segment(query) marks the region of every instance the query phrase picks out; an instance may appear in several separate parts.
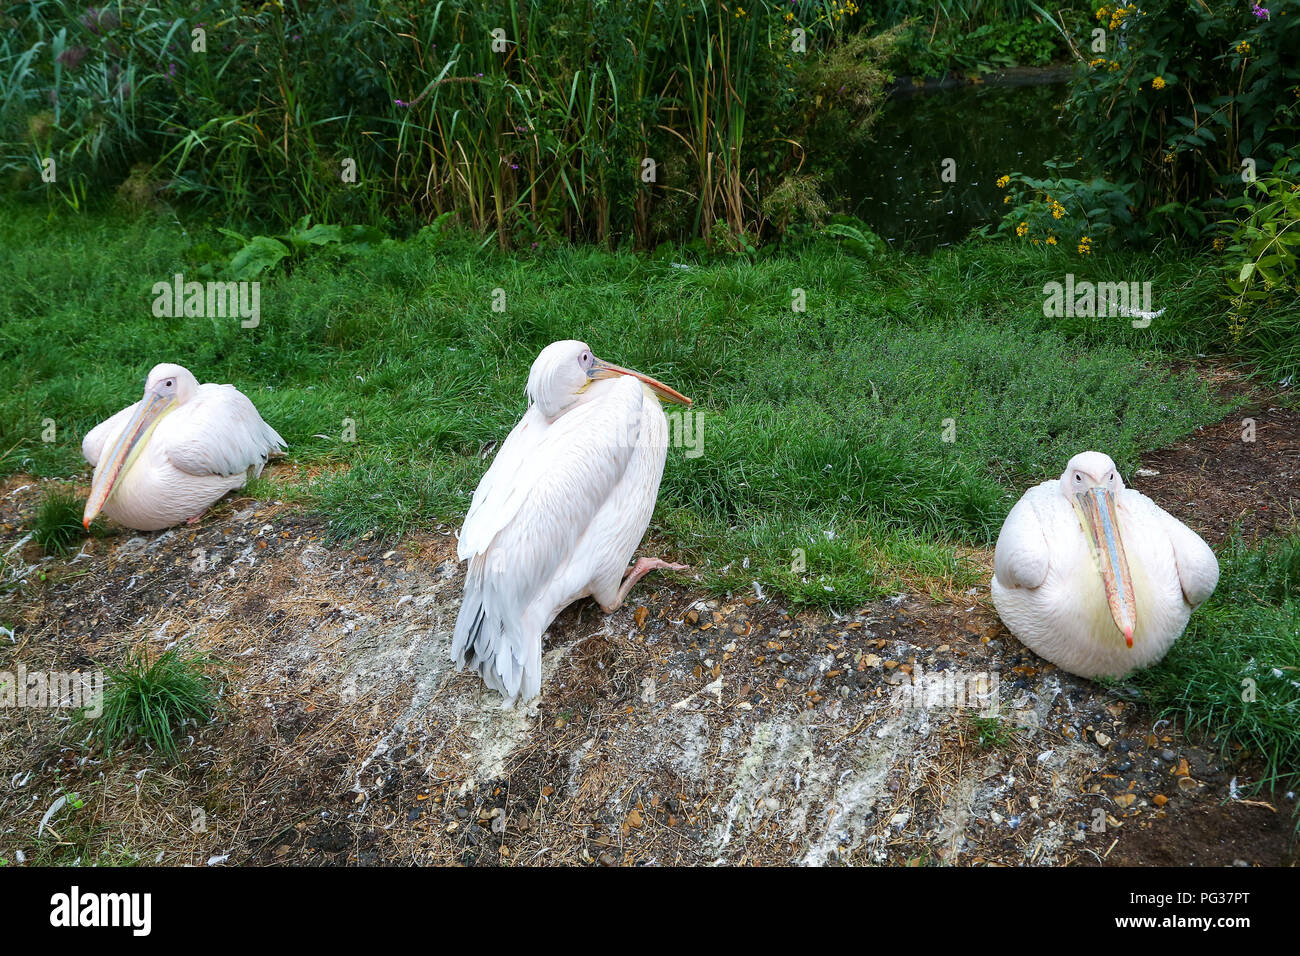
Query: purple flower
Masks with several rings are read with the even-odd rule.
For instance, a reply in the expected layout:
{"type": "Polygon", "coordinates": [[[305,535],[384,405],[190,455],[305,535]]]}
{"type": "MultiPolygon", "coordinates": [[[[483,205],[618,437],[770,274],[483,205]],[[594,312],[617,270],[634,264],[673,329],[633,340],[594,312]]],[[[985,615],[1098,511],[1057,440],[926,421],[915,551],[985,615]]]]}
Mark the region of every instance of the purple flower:
{"type": "Polygon", "coordinates": [[[1261,7],[1258,2],[1255,2],[1251,12],[1258,18],[1268,19],[1270,15],[1270,11],[1266,8],[1261,7]]]}
{"type": "Polygon", "coordinates": [[[518,170],[519,168],[518,164],[513,163],[509,165],[512,170],[518,170]]]}
{"type": "Polygon", "coordinates": [[[57,60],[60,64],[70,71],[75,71],[85,58],[89,51],[87,47],[83,46],[75,46],[66,49],[58,55],[57,60]]]}
{"type": "Polygon", "coordinates": [[[409,102],[404,101],[400,99],[394,99],[394,104],[399,107],[406,108],[410,106],[409,102]]]}

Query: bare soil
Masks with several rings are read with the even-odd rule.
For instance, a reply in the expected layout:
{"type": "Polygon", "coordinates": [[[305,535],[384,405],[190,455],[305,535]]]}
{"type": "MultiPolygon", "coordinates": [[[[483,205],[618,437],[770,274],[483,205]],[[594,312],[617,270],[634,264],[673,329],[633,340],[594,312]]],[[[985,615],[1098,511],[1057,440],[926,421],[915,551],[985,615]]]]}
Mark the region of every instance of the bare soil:
{"type": "MultiPolygon", "coordinates": [[[[198,526],[88,540],[74,557],[49,558],[23,537],[42,490],[39,481],[12,479],[0,487],[0,552],[24,571],[0,616],[14,636],[0,635],[0,670],[72,669],[117,662],[130,647],[156,654],[178,642],[221,663],[222,711],[210,724],[187,728],[178,767],[135,747],[109,757],[65,711],[19,709],[0,714],[0,857],[31,862],[128,862],[205,865],[864,863],[906,865],[1295,865],[1293,796],[1251,793],[1252,772],[1154,717],[1122,687],[1108,688],[1065,674],[1021,646],[997,621],[983,588],[943,604],[914,593],[872,603],[846,614],[797,613],[750,592],[709,600],[683,578],[645,580],[613,616],[583,601],[564,612],[547,635],[543,695],[528,706],[505,709],[474,675],[455,672],[447,655],[462,584],[452,528],[440,527],[395,543],[331,541],[319,519],[288,506],[236,498],[216,507],[198,526]],[[1003,720],[983,720],[972,707],[907,707],[912,675],[950,673],[964,685],[997,672],[1003,720]],[[59,809],[39,836],[41,819],[60,796],[74,793],[83,804],[59,809]]],[[[1131,483],[1218,544],[1234,525],[1253,535],[1295,527],[1300,414],[1272,402],[1257,408],[1255,443],[1240,441],[1242,413],[1149,456],[1131,483]]]]}

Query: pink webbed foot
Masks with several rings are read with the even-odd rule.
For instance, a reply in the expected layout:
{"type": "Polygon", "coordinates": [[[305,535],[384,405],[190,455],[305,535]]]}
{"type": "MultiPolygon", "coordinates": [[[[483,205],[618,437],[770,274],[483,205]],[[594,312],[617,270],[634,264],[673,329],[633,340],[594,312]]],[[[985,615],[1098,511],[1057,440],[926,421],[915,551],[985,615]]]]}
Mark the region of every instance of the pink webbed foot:
{"type": "Polygon", "coordinates": [[[657,558],[649,557],[641,557],[629,568],[625,571],[622,585],[617,593],[615,601],[609,606],[602,605],[602,609],[607,613],[611,613],[621,605],[633,586],[643,577],[650,572],[656,570],[663,570],[686,571],[691,570],[689,565],[667,562],[657,558]]]}

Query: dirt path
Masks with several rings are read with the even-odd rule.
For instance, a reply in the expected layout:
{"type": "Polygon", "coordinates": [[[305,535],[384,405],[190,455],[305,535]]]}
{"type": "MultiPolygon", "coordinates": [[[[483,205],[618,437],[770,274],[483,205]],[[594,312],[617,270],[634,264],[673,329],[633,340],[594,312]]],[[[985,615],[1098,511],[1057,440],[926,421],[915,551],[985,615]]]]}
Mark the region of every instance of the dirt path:
{"type": "MultiPolygon", "coordinates": [[[[29,565],[12,640],[0,635],[0,669],[67,669],[118,660],[128,646],[160,651],[178,640],[225,663],[222,718],[193,732],[181,767],[165,771],[135,751],[105,759],[59,711],[17,709],[0,717],[0,858],[129,860],[170,864],[542,863],[1224,864],[1294,864],[1290,805],[1281,794],[1248,803],[1228,796],[1250,783],[1250,768],[1228,767],[1124,695],[1063,673],[1024,649],[996,620],[983,588],[952,604],[909,594],[870,604],[844,617],[791,613],[751,593],[711,602],[689,588],[648,579],[611,618],[586,601],[564,612],[547,637],[543,695],[528,708],[503,710],[474,676],[453,672],[447,653],[462,586],[451,529],[440,528],[391,548],[365,539],[343,548],[327,542],[319,520],[282,505],[234,499],[194,528],[90,540],[74,558],[45,561],[33,545],[16,546],[41,490],[35,483],[11,480],[0,491],[0,548],[29,565]],[[949,692],[973,695],[996,672],[1004,722],[981,720],[974,708],[909,706],[912,677],[947,674],[949,692]],[[67,792],[85,803],[58,811],[39,840],[41,816],[67,792]]],[[[1239,416],[1147,458],[1133,484],[1218,543],[1234,520],[1261,534],[1295,525],[1300,414],[1265,407],[1257,412],[1255,445],[1239,449],[1239,416]]]]}

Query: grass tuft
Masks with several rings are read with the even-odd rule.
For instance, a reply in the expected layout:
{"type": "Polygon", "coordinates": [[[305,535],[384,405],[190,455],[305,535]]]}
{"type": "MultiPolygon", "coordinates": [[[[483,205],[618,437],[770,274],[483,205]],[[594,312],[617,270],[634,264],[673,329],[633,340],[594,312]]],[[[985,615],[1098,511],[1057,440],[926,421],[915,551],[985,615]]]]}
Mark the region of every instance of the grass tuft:
{"type": "Polygon", "coordinates": [[[34,515],[31,528],[34,540],[48,553],[63,554],[69,550],[73,542],[84,536],[82,520],[84,504],[70,489],[60,486],[47,492],[38,506],[34,515]]]}
{"type": "Polygon", "coordinates": [[[103,713],[95,722],[95,731],[108,752],[133,740],[140,740],[174,763],[179,757],[175,738],[184,721],[192,719],[203,723],[211,718],[218,704],[212,678],[205,673],[208,660],[201,656],[184,657],[173,647],[150,662],[143,651],[130,651],[122,664],[106,669],[103,713]]]}

